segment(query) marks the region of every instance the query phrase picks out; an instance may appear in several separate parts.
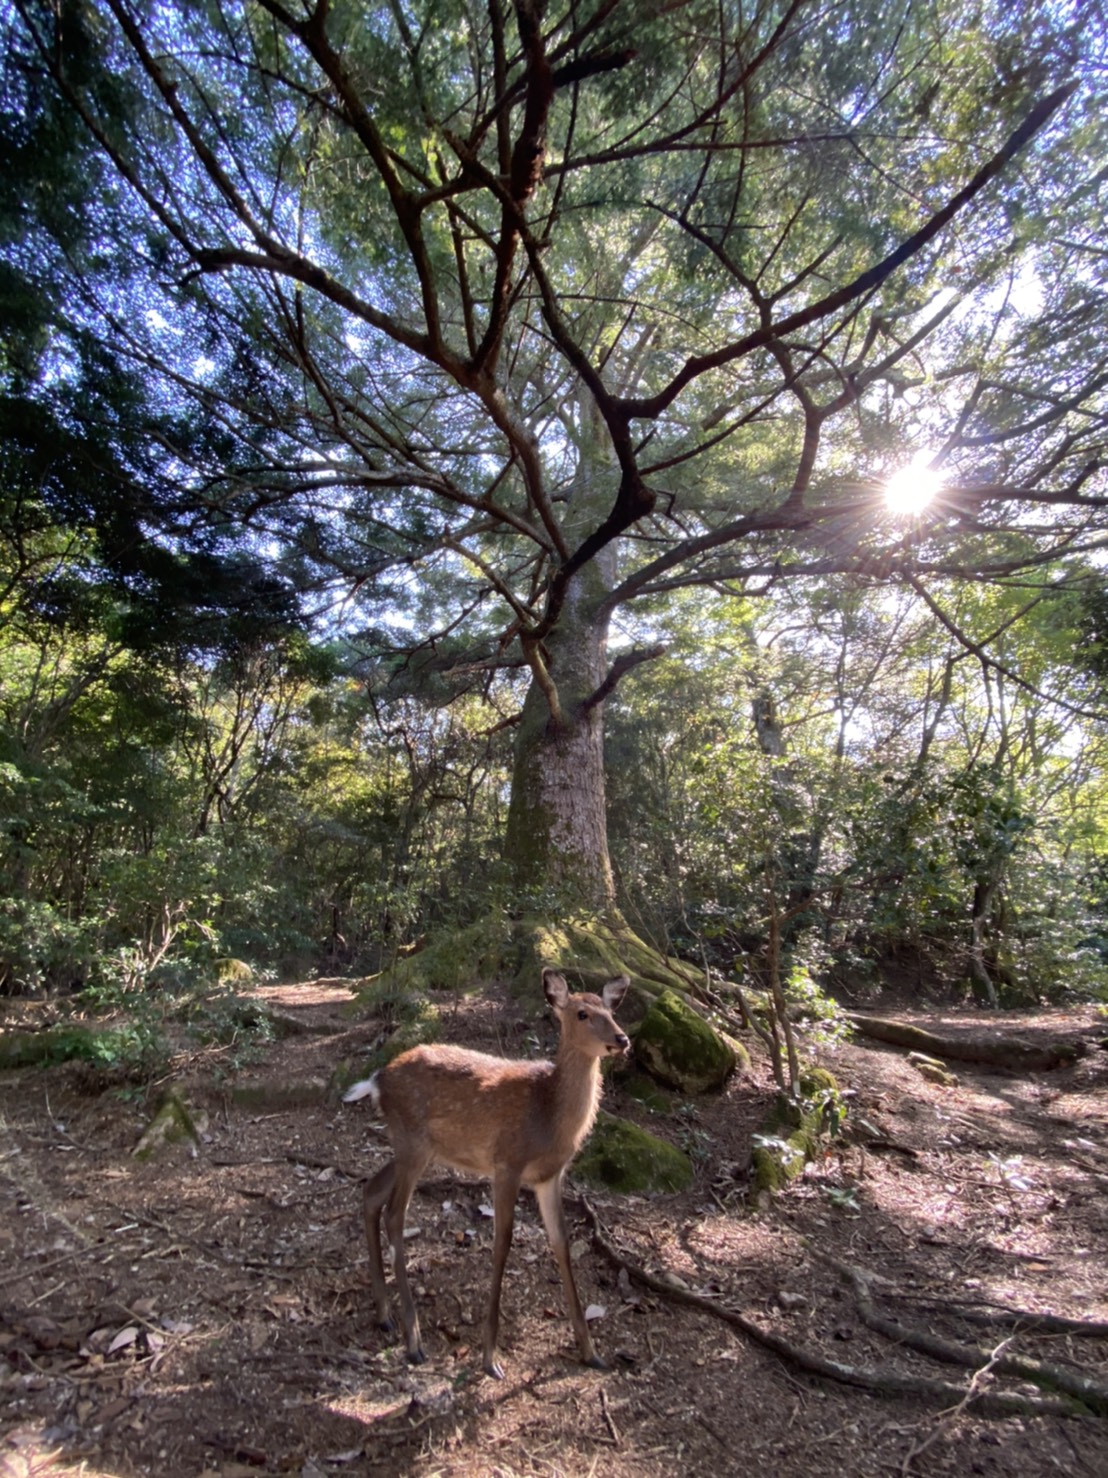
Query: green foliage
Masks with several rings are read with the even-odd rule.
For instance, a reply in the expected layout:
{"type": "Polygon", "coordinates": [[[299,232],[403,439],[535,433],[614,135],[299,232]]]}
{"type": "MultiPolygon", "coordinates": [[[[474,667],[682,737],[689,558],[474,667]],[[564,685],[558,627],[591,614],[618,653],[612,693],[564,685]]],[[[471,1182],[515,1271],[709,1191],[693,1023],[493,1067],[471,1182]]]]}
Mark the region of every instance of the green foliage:
{"type": "Polygon", "coordinates": [[[104,1076],[129,1081],[147,1081],[159,1075],[167,1065],[169,1054],[164,1036],[154,1023],[141,1019],[132,1019],[120,1025],[91,1030],[76,1028],[57,1037],[52,1044],[48,1064],[76,1060],[87,1062],[104,1076]]]}
{"type": "Polygon", "coordinates": [[[827,991],[813,972],[812,961],[802,962],[796,954],[784,985],[786,999],[797,1018],[806,1028],[807,1039],[815,1045],[828,1046],[850,1039],[853,1030],[841,1007],[827,991]]]}
{"type": "MultiPolygon", "coordinates": [[[[609,735],[611,842],[631,913],[654,938],[724,971],[741,966],[753,983],[763,982],[771,913],[776,909],[784,942],[783,980],[817,1021],[826,988],[864,991],[911,959],[916,981],[947,990],[968,974],[975,908],[982,960],[1002,1000],[1015,1003],[1097,994],[1105,989],[1103,860],[1108,839],[1101,778],[1105,756],[1101,726],[1066,711],[1082,697],[1084,676],[1071,662],[1083,606],[1054,596],[1043,600],[1005,635],[1007,664],[1035,676],[1038,693],[964,662],[957,645],[930,626],[927,611],[906,601],[816,592],[806,627],[787,610],[686,601],[699,623],[637,682],[634,710],[613,703],[609,735]],[[763,753],[752,711],[765,691],[779,694],[788,746],[780,756],[763,753]]],[[[965,601],[963,620],[994,626],[1013,605],[995,594],[965,601]]]]}
{"type": "Polygon", "coordinates": [[[829,1203],[833,1208],[843,1211],[852,1216],[860,1215],[862,1209],[857,1199],[857,1186],[826,1186],[823,1191],[829,1203]]]}
{"type": "MultiPolygon", "coordinates": [[[[669,637],[668,655],[628,669],[607,700],[610,840],[627,917],[659,946],[716,969],[778,974],[820,1021],[827,981],[850,989],[907,955],[939,986],[975,974],[1007,1002],[1103,993],[1108,958],[1102,548],[1106,277],[1104,29],[1042,4],[899,7],[849,0],[813,23],[807,7],[554,3],[542,11],[553,89],[536,133],[544,72],[518,33],[527,9],[457,0],[332,5],[324,34],[281,11],[170,3],[133,11],[130,36],[107,9],[29,0],[5,14],[8,65],[0,78],[0,991],[88,989],[130,1000],[206,983],[227,955],[273,970],[373,971],[402,960],[427,929],[458,939],[477,918],[564,906],[573,872],[543,828],[517,827],[516,850],[532,849],[528,897],[510,896],[500,855],[523,682],[536,680],[525,729],[544,753],[599,705],[608,623],[617,664],[669,637]],[[926,514],[898,522],[879,496],[886,472],[933,447],[948,488],[926,514]],[[982,166],[1025,124],[1020,153],[979,190],[982,166]]],[[[424,963],[460,985],[470,956],[445,949],[424,963]]],[[[601,777],[569,776],[596,817],[601,777]]]]}
{"type": "Polygon", "coordinates": [[[254,1060],[265,1046],[273,1042],[277,1034],[271,1014],[260,1001],[238,997],[231,987],[216,991],[208,991],[188,998],[179,1012],[187,1024],[190,1035],[201,1044],[215,1044],[233,1049],[236,1062],[254,1060]]]}
{"type": "Polygon", "coordinates": [[[90,971],[95,957],[94,941],[86,927],[67,919],[50,901],[9,897],[0,899],[0,992],[9,995],[39,995],[60,984],[81,983],[90,971]]]}

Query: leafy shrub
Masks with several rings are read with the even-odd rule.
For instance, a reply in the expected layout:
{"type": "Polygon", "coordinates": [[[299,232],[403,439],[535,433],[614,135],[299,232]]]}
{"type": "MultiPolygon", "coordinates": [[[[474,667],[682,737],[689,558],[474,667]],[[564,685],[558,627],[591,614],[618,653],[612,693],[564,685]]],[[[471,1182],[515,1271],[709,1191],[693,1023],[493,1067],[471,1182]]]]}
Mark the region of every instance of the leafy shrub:
{"type": "Polygon", "coordinates": [[[88,924],[73,923],[49,902],[32,899],[0,898],[0,994],[15,996],[38,994],[82,984],[88,978],[93,966],[95,951],[88,924]]]}

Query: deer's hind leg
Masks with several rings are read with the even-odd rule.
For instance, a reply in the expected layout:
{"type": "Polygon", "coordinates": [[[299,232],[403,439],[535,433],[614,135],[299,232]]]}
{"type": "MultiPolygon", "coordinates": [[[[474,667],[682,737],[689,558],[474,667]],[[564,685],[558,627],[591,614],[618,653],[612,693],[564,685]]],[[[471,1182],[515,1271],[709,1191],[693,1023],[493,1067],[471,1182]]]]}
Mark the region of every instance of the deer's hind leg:
{"type": "MultiPolygon", "coordinates": [[[[421,1158],[417,1160],[394,1161],[392,1165],[393,1177],[390,1187],[380,1196],[382,1201],[387,1197],[385,1224],[394,1255],[394,1274],[408,1361],[414,1364],[422,1364],[427,1358],[422,1348],[418,1316],[407,1275],[404,1240],[405,1214],[416,1185],[429,1160],[421,1158]]],[[[381,1279],[383,1288],[383,1269],[381,1279]]]]}
{"type": "Polygon", "coordinates": [[[395,1324],[389,1314],[387,1292],[381,1245],[381,1217],[382,1209],[393,1193],[396,1177],[396,1162],[391,1159],[363,1188],[363,1214],[369,1257],[370,1278],[378,1325],[387,1332],[394,1332],[395,1324]]]}
{"type": "Polygon", "coordinates": [[[484,1335],[483,1365],[486,1373],[497,1379],[503,1379],[504,1371],[496,1356],[499,1328],[499,1314],[503,1276],[513,1237],[515,1209],[521,1182],[518,1173],[499,1168],[493,1180],[494,1227],[493,1265],[484,1335]]]}

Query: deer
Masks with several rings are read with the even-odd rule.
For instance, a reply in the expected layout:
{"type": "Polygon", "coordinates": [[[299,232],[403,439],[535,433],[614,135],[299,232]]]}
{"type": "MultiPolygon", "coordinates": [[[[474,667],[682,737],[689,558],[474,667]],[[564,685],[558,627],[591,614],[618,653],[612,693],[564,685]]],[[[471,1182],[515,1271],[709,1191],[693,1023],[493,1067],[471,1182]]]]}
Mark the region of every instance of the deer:
{"type": "Polygon", "coordinates": [[[571,992],[562,974],[548,967],[542,970],[543,991],[561,1029],[555,1062],[506,1059],[451,1045],[422,1045],[404,1052],[372,1076],[354,1083],[342,1096],[345,1103],[365,1099],[384,1120],[395,1156],[364,1185],[363,1207],[372,1291],[380,1329],[396,1332],[389,1310],[380,1236],[382,1210],[394,1257],[394,1275],[408,1362],[421,1365],[426,1359],[405,1262],[404,1241],[405,1213],[420,1177],[432,1163],[491,1179],[494,1216],[492,1277],[483,1337],[483,1368],[495,1380],[504,1377],[497,1355],[501,1286],[513,1236],[516,1202],[522,1185],[533,1189],[561,1280],[582,1363],[597,1370],[609,1368],[596,1351],[573,1279],[562,1193],[564,1174],[594,1124],[602,1091],[601,1060],[626,1054],[631,1043],[612,1016],[631,983],[625,975],[609,981],[600,994],[571,992]]]}

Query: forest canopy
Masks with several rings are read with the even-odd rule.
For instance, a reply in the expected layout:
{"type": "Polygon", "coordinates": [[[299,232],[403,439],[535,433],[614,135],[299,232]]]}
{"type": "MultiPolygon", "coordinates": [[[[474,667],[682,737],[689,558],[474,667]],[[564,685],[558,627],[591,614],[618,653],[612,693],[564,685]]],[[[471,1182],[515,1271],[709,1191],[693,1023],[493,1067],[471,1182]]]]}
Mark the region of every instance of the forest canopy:
{"type": "Polygon", "coordinates": [[[1103,989],[1106,432],[1105,20],[1096,4],[756,3],[326,3],[12,3],[6,7],[0,200],[0,895],[0,989],[181,980],[230,955],[266,969],[374,968],[429,927],[456,927],[489,910],[615,906],[653,944],[729,970],[783,926],[796,972],[860,985],[881,969],[972,985],[991,1000],[1103,989]]]}

